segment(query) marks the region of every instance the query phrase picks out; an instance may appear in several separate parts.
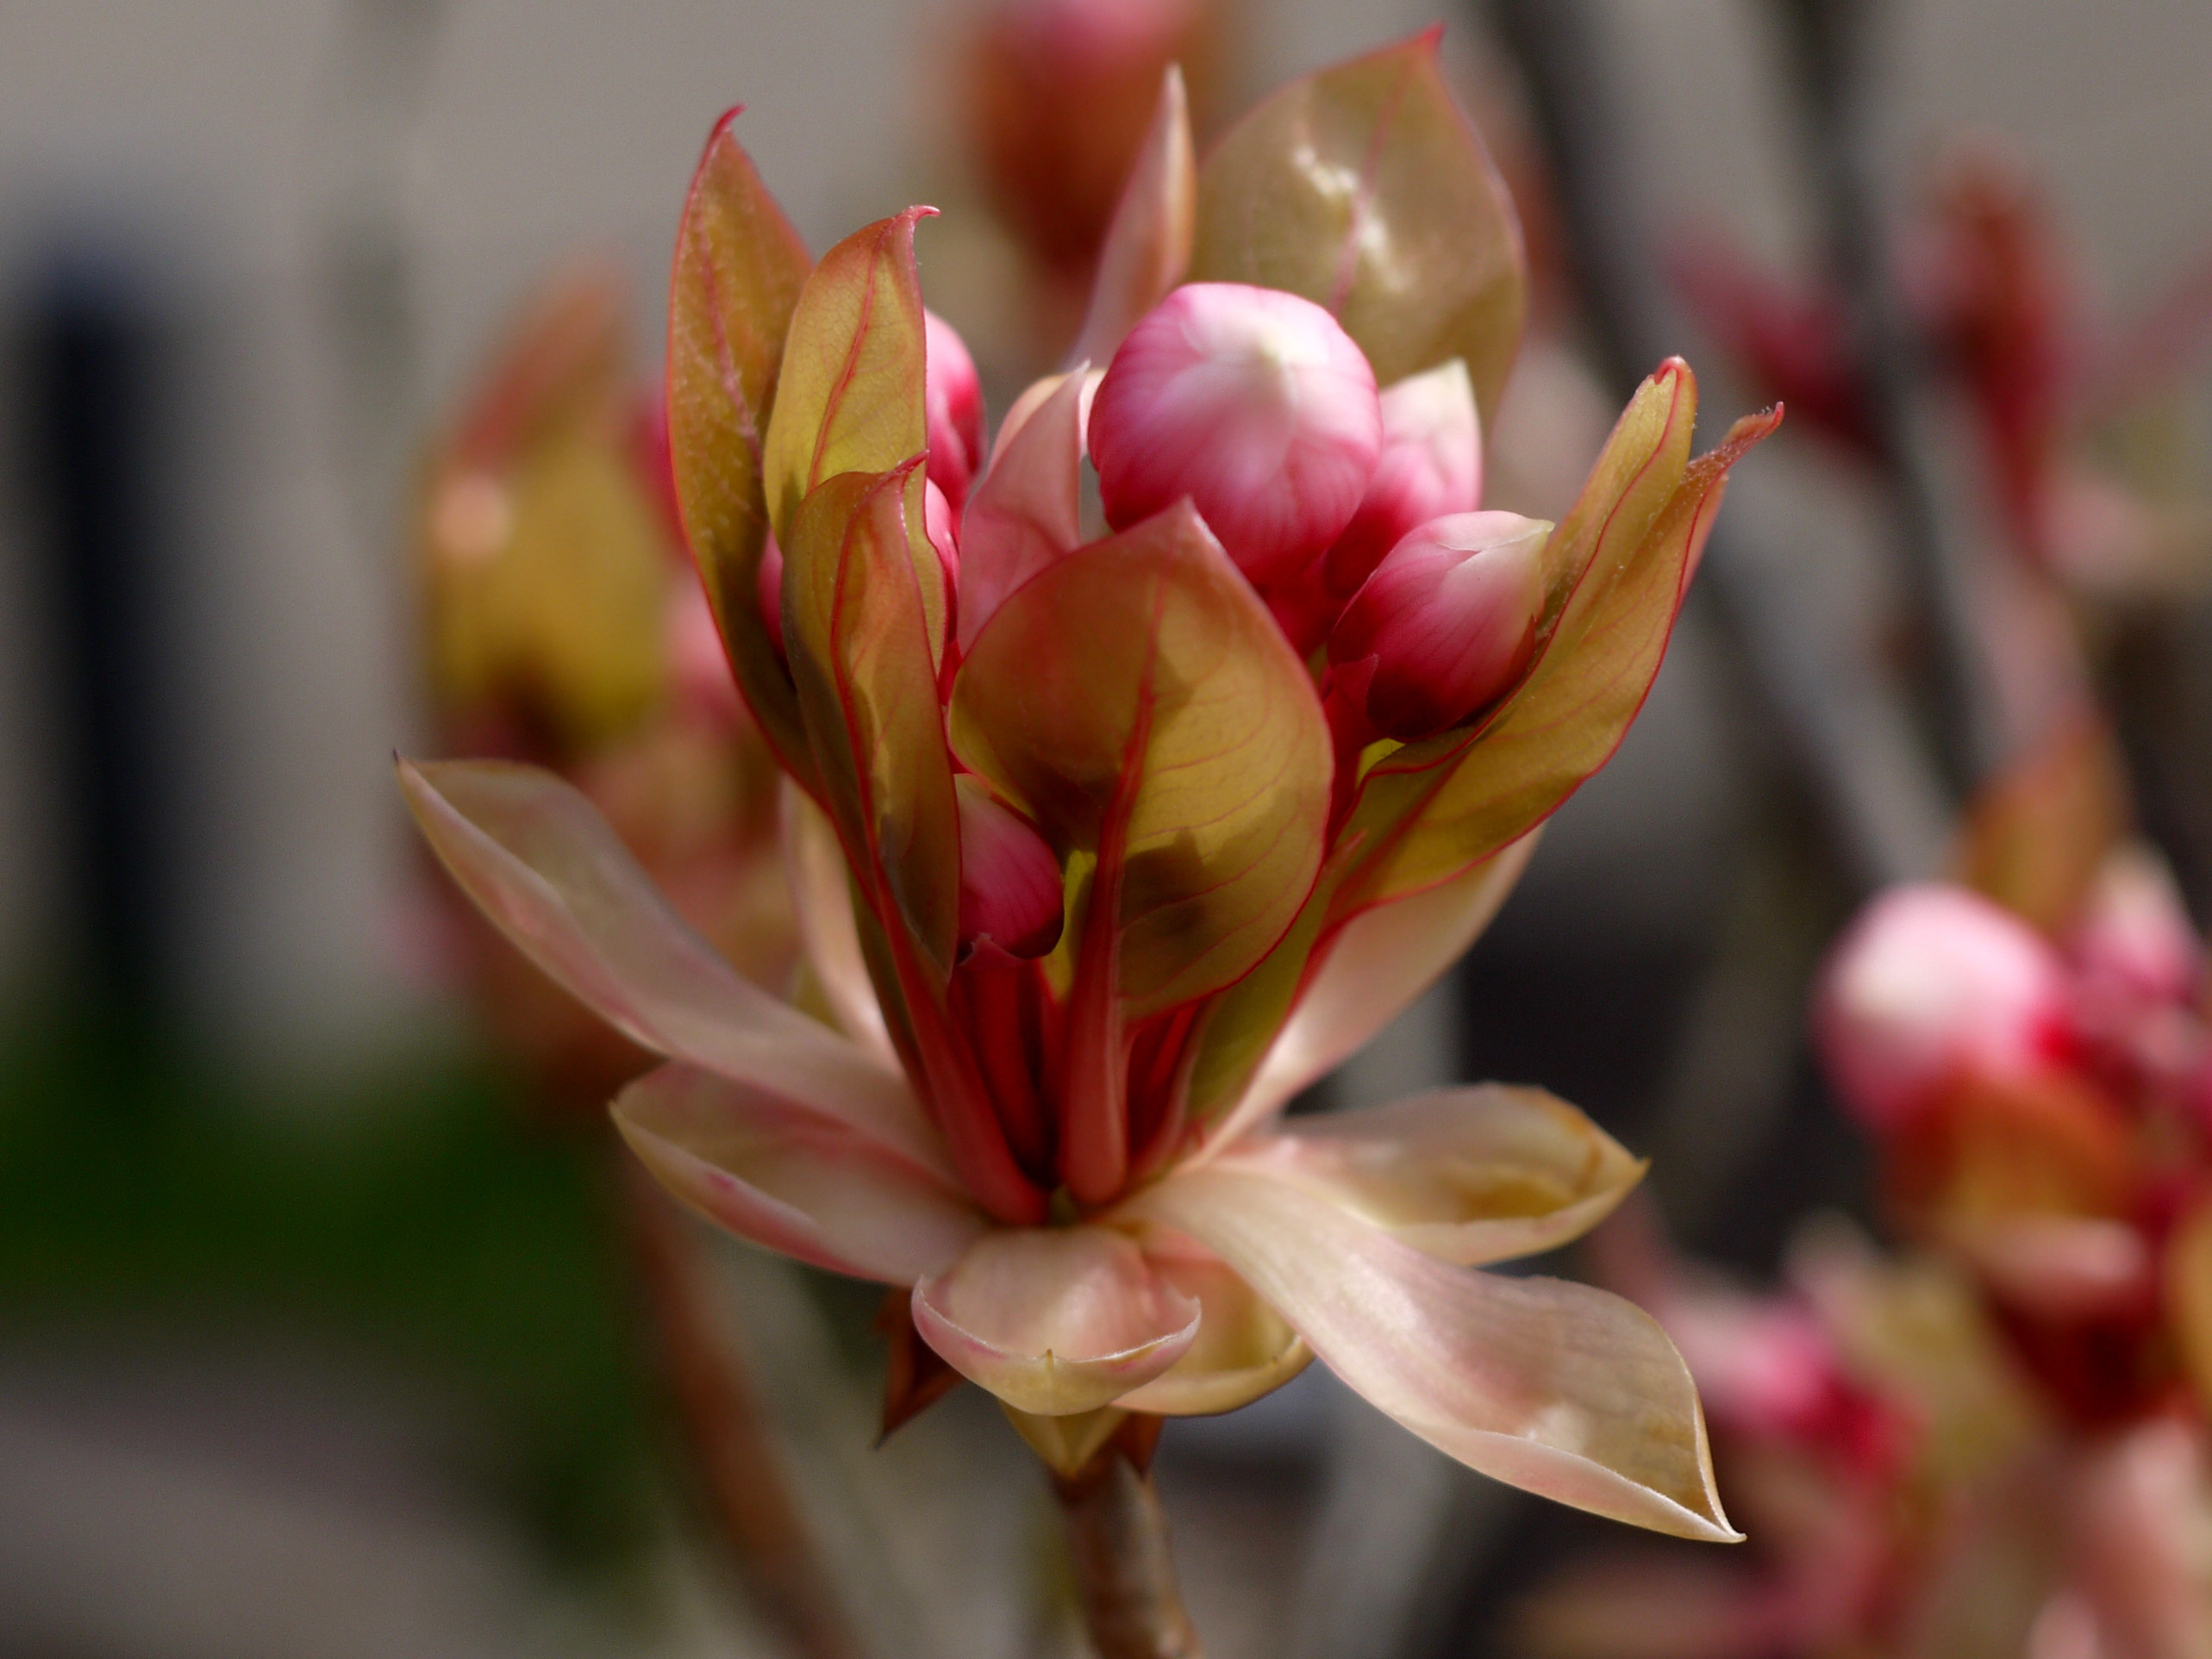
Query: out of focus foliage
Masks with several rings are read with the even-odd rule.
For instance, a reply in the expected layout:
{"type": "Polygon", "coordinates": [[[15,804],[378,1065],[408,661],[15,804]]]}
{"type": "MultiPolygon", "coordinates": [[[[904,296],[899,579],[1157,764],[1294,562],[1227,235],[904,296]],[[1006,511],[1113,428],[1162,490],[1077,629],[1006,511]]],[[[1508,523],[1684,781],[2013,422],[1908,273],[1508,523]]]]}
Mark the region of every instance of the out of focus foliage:
{"type": "Polygon", "coordinates": [[[646,1537],[653,1423],[622,1293],[621,1232],[609,1223],[608,1161],[589,1135],[534,1128],[509,1079],[478,1061],[441,1061],[360,1077],[311,1101],[278,1099],[206,1063],[79,1020],[41,1023],[0,1041],[0,1303],[17,1338],[102,1329],[280,1332],[353,1357],[369,1356],[448,1394],[470,1429],[456,1475],[516,1509],[555,1563],[589,1571],[619,1569],[646,1537]]]}

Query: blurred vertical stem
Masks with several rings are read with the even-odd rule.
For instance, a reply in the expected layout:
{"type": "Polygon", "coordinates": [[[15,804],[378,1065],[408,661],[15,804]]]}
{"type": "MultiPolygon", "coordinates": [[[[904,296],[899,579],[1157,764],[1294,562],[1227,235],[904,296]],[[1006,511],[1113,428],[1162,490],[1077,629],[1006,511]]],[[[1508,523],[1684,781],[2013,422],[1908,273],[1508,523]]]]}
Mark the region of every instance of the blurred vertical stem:
{"type": "Polygon", "coordinates": [[[1109,1444],[1077,1476],[1053,1478],[1061,1506],[1081,1609],[1098,1659],[1202,1659],[1203,1648],[1184,1605],[1174,1569],[1164,1512],[1150,1477],[1134,1466],[1118,1444],[1109,1444]]]}
{"type": "Polygon", "coordinates": [[[1936,742],[1953,783],[1965,796],[2002,763],[2007,744],[1989,680],[1962,535],[1951,521],[1935,463],[1943,415],[1928,397],[1924,348],[1897,289],[1896,265],[1880,201],[1876,114],[1869,68],[1879,0],[1771,0],[1781,28],[1809,170],[1821,211],[1830,276],[1850,322],[1853,358],[1886,471],[1903,575],[1927,629],[1926,689],[1936,742]]]}
{"type": "Polygon", "coordinates": [[[641,1294],[664,1378],[734,1564],[762,1612],[805,1659],[861,1659],[863,1646],[844,1612],[784,1473],[772,1426],[720,1325],[726,1317],[714,1292],[689,1221],[641,1166],[616,1146],[624,1207],[641,1294]]]}
{"type": "MultiPolygon", "coordinates": [[[[1952,806],[1904,699],[1837,639],[1823,617],[1808,612],[1786,555],[1778,556],[1746,518],[1742,502],[1715,522],[1690,603],[1711,619],[1723,669],[1748,693],[1737,704],[1771,725],[1841,865],[1857,885],[1869,889],[1934,870],[1949,838],[1952,806]]],[[[1609,61],[1606,10],[1593,0],[1473,0],[1521,73],[1547,163],[1591,346],[1615,390],[1625,396],[1658,360],[1686,346],[1688,331],[1671,301],[1646,206],[1654,196],[1643,173],[1642,153],[1609,61]]]]}

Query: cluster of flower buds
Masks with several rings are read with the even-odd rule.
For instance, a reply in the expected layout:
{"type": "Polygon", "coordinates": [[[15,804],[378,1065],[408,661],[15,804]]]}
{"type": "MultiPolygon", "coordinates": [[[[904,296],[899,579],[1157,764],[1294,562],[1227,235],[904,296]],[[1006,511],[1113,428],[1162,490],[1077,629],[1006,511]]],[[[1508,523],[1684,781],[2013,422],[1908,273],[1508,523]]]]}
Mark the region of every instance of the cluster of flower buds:
{"type": "Polygon", "coordinates": [[[2098,1423],[2154,1408],[2183,1385],[2179,1358],[2212,1394],[2212,1049],[2200,1011],[2203,953],[2168,873],[2146,849],[2123,844],[2107,854],[2053,938],[1973,891],[1934,884],[1896,889],[1878,898],[1840,942],[1824,974],[1815,1019],[1829,1075],[1843,1101],[1878,1137],[1890,1197],[1908,1223],[1969,1264],[2002,1310],[2023,1357],[2068,1411],[2098,1423]]]}
{"type": "Polygon", "coordinates": [[[670,427],[682,515],[740,688],[785,774],[784,853],[825,1026],[746,989],[672,921],[587,806],[538,773],[453,764],[404,771],[419,820],[462,883],[548,972],[670,1063],[623,1093],[615,1118],[639,1155],[681,1197],[737,1234],[828,1268],[906,1287],[915,1346],[994,1394],[1048,1461],[1078,1467],[1132,1413],[1213,1413],[1257,1398],[1316,1356],[1386,1412],[1465,1463],[1585,1507],[1696,1537],[1731,1537],[1712,1488],[1691,1381],[1659,1327],[1627,1303],[1583,1287],[1465,1271],[1573,1238],[1618,1201],[1640,1166],[1576,1111],[1536,1091],[1484,1086],[1284,1126],[1280,1108],[1394,1017],[1463,951],[1502,902],[1546,817],[1615,751],[1655,676],[1729,467],[1776,418],[1741,421],[1716,452],[1693,459],[1694,378],[1671,360],[1639,390],[1558,528],[1478,510],[1478,409],[1495,407],[1519,330],[1523,273],[1510,203],[1439,74],[1433,34],[1305,78],[1260,105],[1197,168],[1174,76],[1112,222],[1076,367],[1024,391],[985,450],[968,355],[922,305],[912,209],[809,259],[724,122],[694,180],[672,284],[670,427]],[[1084,532],[1084,466],[1094,466],[1108,533],[1084,532]],[[1334,180],[1368,178],[1355,210],[1334,180]]]}

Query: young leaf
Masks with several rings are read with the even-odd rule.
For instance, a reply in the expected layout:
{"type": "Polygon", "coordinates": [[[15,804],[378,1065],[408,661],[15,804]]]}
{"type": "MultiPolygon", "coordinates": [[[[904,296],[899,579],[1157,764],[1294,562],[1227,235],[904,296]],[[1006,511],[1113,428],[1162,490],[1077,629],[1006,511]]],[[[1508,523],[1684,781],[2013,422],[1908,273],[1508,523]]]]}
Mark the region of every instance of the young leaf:
{"type": "Polygon", "coordinates": [[[1120,904],[1103,922],[1119,932],[1119,992],[1133,1020],[1229,985],[1265,956],[1295,916],[1319,869],[1331,767],[1327,727],[1310,678],[1251,589],[1186,502],[1050,566],[1009,597],[978,637],[954,684],[951,732],[959,757],[1028,809],[1064,858],[1118,838],[1120,904]]]}
{"type": "Polygon", "coordinates": [[[1256,108],[1226,136],[1201,167],[1192,279],[1235,281],[1286,290],[1328,306],[1369,357],[1379,384],[1388,385],[1459,356],[1472,375],[1485,427],[1493,416],[1517,347],[1525,313],[1525,256],[1513,204],[1483,145],[1446,88],[1437,60],[1436,31],[1291,83],[1256,108]]]}
{"type": "Polygon", "coordinates": [[[884,473],[898,467],[926,448],[925,383],[926,326],[913,250],[914,223],[934,209],[915,208],[859,230],[831,249],[809,278],[791,315],[774,416],[767,427],[764,464],[770,509],[779,534],[786,533],[805,496],[820,483],[843,472],[884,473]]]}
{"type": "Polygon", "coordinates": [[[759,610],[759,571],[769,526],[762,471],[764,436],[771,422],[786,329],[811,263],[804,247],[730,130],[734,109],[715,128],[696,173],[680,224],[672,274],[667,365],[668,415],[673,470],[685,530],[745,698],[785,767],[803,779],[811,776],[796,697],[759,610]]]}

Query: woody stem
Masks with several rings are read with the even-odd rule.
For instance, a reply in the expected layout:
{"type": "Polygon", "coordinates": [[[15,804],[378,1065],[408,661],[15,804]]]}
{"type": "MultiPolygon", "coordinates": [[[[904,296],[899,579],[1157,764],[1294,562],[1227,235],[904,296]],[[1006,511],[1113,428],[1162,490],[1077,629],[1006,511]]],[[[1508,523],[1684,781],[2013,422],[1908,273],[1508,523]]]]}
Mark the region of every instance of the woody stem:
{"type": "Polygon", "coordinates": [[[1165,1516],[1152,1481],[1111,1449],[1075,1478],[1055,1478],[1053,1484],[1061,1505],[1080,1606],[1098,1659],[1202,1659],[1203,1649],[1182,1600],[1172,1561],[1165,1516]]]}

